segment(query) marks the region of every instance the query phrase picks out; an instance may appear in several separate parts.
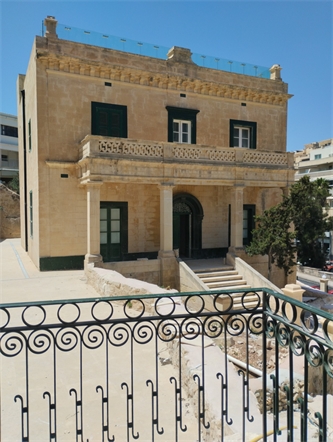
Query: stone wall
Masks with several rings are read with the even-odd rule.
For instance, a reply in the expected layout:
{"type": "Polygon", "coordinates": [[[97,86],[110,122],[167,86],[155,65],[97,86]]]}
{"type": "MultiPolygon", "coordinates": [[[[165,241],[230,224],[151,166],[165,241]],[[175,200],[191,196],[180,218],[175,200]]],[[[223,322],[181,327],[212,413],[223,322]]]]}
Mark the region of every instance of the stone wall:
{"type": "Polygon", "coordinates": [[[12,238],[16,238],[20,237],[20,199],[19,195],[8,188],[4,185],[0,184],[0,239],[12,238]]]}

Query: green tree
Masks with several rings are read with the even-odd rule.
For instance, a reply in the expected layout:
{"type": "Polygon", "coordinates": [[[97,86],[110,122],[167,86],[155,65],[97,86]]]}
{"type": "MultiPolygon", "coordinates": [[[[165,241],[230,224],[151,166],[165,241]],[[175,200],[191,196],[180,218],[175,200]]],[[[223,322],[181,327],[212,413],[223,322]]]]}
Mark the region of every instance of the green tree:
{"type": "Polygon", "coordinates": [[[7,183],[7,187],[14,191],[15,192],[19,194],[20,189],[19,186],[19,175],[17,174],[7,183]]]}
{"type": "Polygon", "coordinates": [[[297,252],[297,258],[300,263],[309,265],[312,267],[322,268],[325,262],[325,254],[321,247],[319,239],[323,238],[326,231],[332,230],[333,226],[333,218],[328,216],[327,207],[327,198],[329,195],[329,183],[324,179],[318,179],[314,181],[310,181],[309,176],[305,176],[291,187],[289,197],[289,202],[292,218],[297,236],[297,242],[296,246],[297,252]]]}
{"type": "Polygon", "coordinates": [[[291,186],[290,193],[280,204],[264,211],[263,215],[256,217],[256,227],[253,233],[252,241],[246,250],[249,255],[268,255],[268,276],[270,280],[272,266],[274,262],[278,267],[283,269],[286,275],[290,273],[295,262],[296,252],[298,262],[321,268],[325,261],[325,255],[318,240],[323,237],[325,232],[333,229],[333,218],[329,217],[325,209],[329,192],[329,186],[327,180],[321,179],[311,182],[308,176],[305,176],[291,186]]]}
{"type": "Polygon", "coordinates": [[[286,275],[290,273],[291,269],[295,264],[295,240],[296,236],[295,232],[291,230],[291,216],[287,201],[285,199],[283,202],[271,208],[264,211],[263,215],[256,217],[256,227],[253,233],[252,241],[246,250],[250,256],[257,255],[268,255],[268,279],[271,280],[272,265],[275,263],[278,267],[283,269],[286,275]]]}

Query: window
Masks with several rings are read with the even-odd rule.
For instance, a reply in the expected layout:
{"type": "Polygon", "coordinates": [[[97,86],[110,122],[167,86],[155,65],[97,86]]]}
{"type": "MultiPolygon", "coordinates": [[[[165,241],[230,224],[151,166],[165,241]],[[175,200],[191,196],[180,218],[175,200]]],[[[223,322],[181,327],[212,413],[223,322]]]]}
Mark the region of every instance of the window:
{"type": "Polygon", "coordinates": [[[127,106],[92,102],[92,135],[100,135],[105,136],[127,138],[127,106]]]}
{"type": "Polygon", "coordinates": [[[1,125],[1,134],[6,136],[15,137],[17,138],[18,136],[18,128],[16,127],[5,125],[1,125]]]}
{"type": "Polygon", "coordinates": [[[168,113],[168,142],[174,142],[190,144],[196,144],[196,116],[199,110],[180,108],[166,106],[168,113]]]}
{"type": "Polygon", "coordinates": [[[33,193],[34,192],[30,191],[29,197],[29,203],[30,221],[30,236],[33,237],[33,193]]]}
{"type": "Polygon", "coordinates": [[[321,154],[316,154],[314,157],[315,160],[321,159],[321,154]]]}
{"type": "Polygon", "coordinates": [[[1,157],[2,162],[8,162],[8,155],[6,155],[2,154],[1,157]]]}
{"type": "Polygon", "coordinates": [[[31,130],[31,119],[29,119],[28,126],[28,141],[29,151],[33,150],[32,149],[32,145],[31,130]]]}
{"type": "Polygon", "coordinates": [[[173,122],[173,142],[184,143],[191,144],[191,121],[178,120],[174,119],[173,122]]]}
{"type": "Polygon", "coordinates": [[[234,136],[233,134],[234,140],[234,147],[238,147],[247,148],[249,147],[249,140],[250,132],[249,128],[235,127],[234,128],[234,136]]]}
{"type": "Polygon", "coordinates": [[[250,244],[252,240],[252,232],[255,226],[254,222],[255,212],[255,205],[244,205],[243,208],[243,245],[246,245],[245,246],[250,244]]]}
{"type": "Polygon", "coordinates": [[[236,147],[245,148],[256,149],[256,140],[257,124],[254,122],[243,121],[237,120],[230,120],[230,147],[236,147]]]}

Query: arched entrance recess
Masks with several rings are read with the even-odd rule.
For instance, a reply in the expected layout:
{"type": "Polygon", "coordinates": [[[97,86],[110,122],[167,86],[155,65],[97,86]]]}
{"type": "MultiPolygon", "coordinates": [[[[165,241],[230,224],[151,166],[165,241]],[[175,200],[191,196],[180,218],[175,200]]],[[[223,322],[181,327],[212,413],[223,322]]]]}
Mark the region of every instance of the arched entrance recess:
{"type": "Polygon", "coordinates": [[[185,193],[180,193],[182,194],[175,195],[173,199],[173,249],[179,249],[179,255],[183,257],[189,257],[187,258],[195,257],[202,248],[202,230],[203,210],[201,205],[197,198],[192,195],[185,193]]]}

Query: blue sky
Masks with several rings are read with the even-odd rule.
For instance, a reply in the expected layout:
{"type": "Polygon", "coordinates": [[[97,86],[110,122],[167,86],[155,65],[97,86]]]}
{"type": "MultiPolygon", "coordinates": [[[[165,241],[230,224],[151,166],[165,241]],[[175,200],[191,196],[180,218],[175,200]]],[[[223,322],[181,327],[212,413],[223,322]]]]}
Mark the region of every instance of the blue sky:
{"type": "Polygon", "coordinates": [[[333,3],[325,0],[308,1],[304,0],[275,1],[271,0],[251,1],[242,0],[222,1],[185,1],[156,0],[152,1],[83,1],[54,1],[0,0],[1,80],[0,111],[16,115],[16,82],[18,74],[26,72],[34,36],[41,35],[42,21],[48,15],[53,15],[62,24],[167,47],[178,46],[189,48],[192,52],[270,67],[274,64],[281,64],[283,81],[289,84],[289,93],[295,96],[289,101],[288,114],[288,135],[287,150],[292,151],[303,149],[304,144],[333,137],[332,111],[333,81],[332,61],[333,57],[332,44],[333,3]]]}

